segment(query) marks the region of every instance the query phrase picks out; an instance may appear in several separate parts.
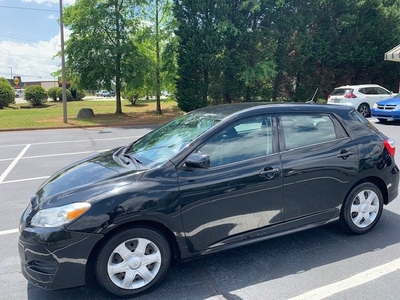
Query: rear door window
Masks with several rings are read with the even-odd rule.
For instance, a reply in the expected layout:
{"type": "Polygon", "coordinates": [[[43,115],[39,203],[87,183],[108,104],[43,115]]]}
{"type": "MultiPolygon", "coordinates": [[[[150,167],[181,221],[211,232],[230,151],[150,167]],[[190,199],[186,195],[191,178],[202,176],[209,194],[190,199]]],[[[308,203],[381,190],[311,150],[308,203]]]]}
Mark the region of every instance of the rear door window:
{"type": "Polygon", "coordinates": [[[338,137],[334,122],[328,114],[285,114],[280,116],[281,124],[283,130],[284,142],[286,150],[294,149],[307,146],[336,140],[338,137]]]}

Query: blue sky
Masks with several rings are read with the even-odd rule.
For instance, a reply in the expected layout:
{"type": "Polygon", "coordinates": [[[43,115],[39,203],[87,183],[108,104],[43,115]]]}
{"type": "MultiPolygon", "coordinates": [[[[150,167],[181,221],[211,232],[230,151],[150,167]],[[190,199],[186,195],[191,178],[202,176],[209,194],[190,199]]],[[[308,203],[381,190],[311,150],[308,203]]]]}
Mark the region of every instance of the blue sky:
{"type": "MultiPolygon", "coordinates": [[[[61,59],[55,56],[60,50],[60,28],[58,23],[59,15],[59,0],[0,0],[0,77],[10,78],[17,75],[21,76],[22,82],[40,80],[54,80],[51,73],[59,69],[61,64],[61,59]]],[[[63,6],[73,4],[76,0],[62,0],[63,6]]],[[[64,30],[65,39],[68,34],[68,30],[64,30]]]]}

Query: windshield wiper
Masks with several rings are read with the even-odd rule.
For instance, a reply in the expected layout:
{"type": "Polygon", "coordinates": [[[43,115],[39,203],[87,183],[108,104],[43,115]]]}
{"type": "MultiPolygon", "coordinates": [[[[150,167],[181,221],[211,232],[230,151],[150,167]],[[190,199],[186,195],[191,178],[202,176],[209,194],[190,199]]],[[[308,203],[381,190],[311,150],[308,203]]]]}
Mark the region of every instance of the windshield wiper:
{"type": "MultiPolygon", "coordinates": [[[[122,153],[122,155],[124,158],[128,158],[129,160],[134,162],[137,168],[138,167],[139,169],[139,164],[142,164],[142,161],[138,159],[134,156],[133,155],[128,153],[130,150],[132,146],[132,144],[131,144],[127,146],[122,153]]],[[[126,164],[130,164],[130,162],[127,162],[125,159],[124,161],[126,164]]]]}
{"type": "Polygon", "coordinates": [[[139,164],[142,164],[142,161],[138,159],[134,156],[126,153],[123,153],[123,155],[125,158],[129,158],[129,159],[134,161],[139,164]]]}

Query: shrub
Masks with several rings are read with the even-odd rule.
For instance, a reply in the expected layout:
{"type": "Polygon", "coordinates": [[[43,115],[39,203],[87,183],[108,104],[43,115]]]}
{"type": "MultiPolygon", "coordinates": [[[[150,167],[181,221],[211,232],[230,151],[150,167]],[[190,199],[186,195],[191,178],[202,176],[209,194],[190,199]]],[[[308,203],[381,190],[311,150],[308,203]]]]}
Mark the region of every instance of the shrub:
{"type": "Polygon", "coordinates": [[[47,92],[49,97],[50,98],[54,101],[57,101],[58,100],[57,96],[57,92],[59,88],[60,87],[54,87],[50,88],[47,92]]]}
{"type": "Polygon", "coordinates": [[[132,105],[135,105],[137,100],[144,97],[145,95],[146,94],[139,92],[141,91],[133,90],[128,90],[130,91],[124,90],[121,94],[121,96],[125,99],[130,101],[132,105]]]}
{"type": "Polygon", "coordinates": [[[86,93],[82,90],[77,90],[76,93],[76,100],[82,100],[86,95],[86,93]]]}
{"type": "Polygon", "coordinates": [[[2,77],[0,79],[0,109],[2,109],[10,104],[16,103],[15,102],[15,93],[14,89],[7,79],[6,79],[2,77]]]}
{"type": "MultiPolygon", "coordinates": [[[[68,89],[66,89],[66,95],[67,99],[65,100],[69,101],[73,100],[72,94],[70,90],[68,89]]],[[[62,103],[62,89],[60,86],[57,91],[57,97],[62,103]]]]}
{"type": "Polygon", "coordinates": [[[39,85],[31,85],[33,86],[28,86],[25,90],[25,99],[29,102],[34,106],[39,106],[47,102],[48,95],[44,88],[39,85]]]}

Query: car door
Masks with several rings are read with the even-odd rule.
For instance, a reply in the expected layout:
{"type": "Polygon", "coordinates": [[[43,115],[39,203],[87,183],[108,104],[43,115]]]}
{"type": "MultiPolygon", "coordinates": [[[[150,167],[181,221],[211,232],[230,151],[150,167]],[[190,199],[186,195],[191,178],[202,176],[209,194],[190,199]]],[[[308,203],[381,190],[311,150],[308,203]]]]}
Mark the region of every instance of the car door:
{"type": "Polygon", "coordinates": [[[277,149],[276,127],[273,116],[264,115],[242,119],[228,126],[211,137],[194,152],[201,154],[207,154],[210,158],[210,168],[187,168],[183,166],[178,169],[180,192],[181,214],[184,229],[190,253],[196,252],[242,240],[249,232],[266,227],[282,220],[283,196],[280,158],[277,149]]]}
{"type": "Polygon", "coordinates": [[[357,145],[347,135],[343,128],[334,116],[328,114],[311,113],[307,114],[281,114],[280,119],[280,126],[283,138],[281,142],[282,151],[281,156],[283,171],[284,197],[284,212],[286,220],[296,220],[299,226],[314,222],[322,221],[330,218],[338,211],[346,193],[349,189],[352,181],[358,172],[359,157],[357,145]]]}

